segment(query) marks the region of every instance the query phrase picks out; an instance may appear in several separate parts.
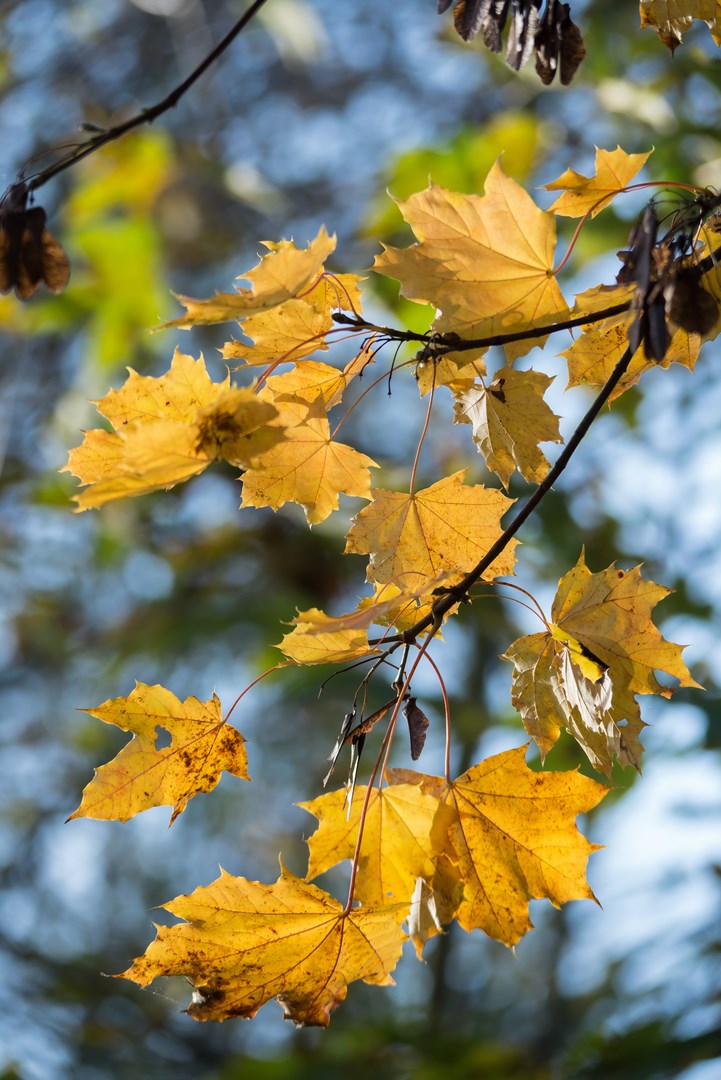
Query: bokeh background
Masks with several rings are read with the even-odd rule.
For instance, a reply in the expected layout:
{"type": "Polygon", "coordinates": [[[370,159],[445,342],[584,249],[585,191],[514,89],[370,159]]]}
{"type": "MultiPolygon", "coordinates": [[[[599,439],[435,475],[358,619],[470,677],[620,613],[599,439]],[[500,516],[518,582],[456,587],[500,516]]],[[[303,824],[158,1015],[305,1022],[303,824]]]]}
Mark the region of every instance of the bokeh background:
{"type": "MultiPolygon", "coordinates": [[[[706,345],[693,376],[684,370],[655,371],[599,420],[556,490],[523,533],[518,579],[548,608],[559,577],[574,564],[583,545],[593,571],[617,559],[676,589],[659,611],[665,636],[689,644],[685,657],[707,692],[644,701],[647,752],[643,779],[618,769],[613,792],[583,829],[606,849],[591,859],[589,879],[603,906],[532,904],[536,929],[512,952],[481,936],[452,931],[428,947],[426,966],[404,956],[394,989],[354,986],[327,1031],[294,1030],[271,1003],[251,1022],[199,1025],[182,1014],[190,989],[178,979],[145,991],[113,979],[152,939],[152,907],[216,878],[218,865],[252,878],[275,880],[278,853],[300,874],[313,821],[293,804],[315,796],[353,683],[334,679],[318,699],[318,671],[286,672],[248,695],[235,719],[248,740],[252,785],[227,777],[213,794],[196,798],[168,833],[168,810],[151,811],[127,823],[65,822],[95,766],[115,755],[124,737],[78,710],[130,691],[135,678],[206,699],[216,689],[225,704],[279,655],[272,647],[297,608],[347,609],[363,588],[361,560],[339,557],[354,502],[310,534],[298,509],[238,512],[238,479],[222,466],[175,490],[80,516],[71,514],[72,479],[57,472],[96,416],[89,402],[123,380],[126,364],[148,375],[165,371],[175,345],[205,357],[217,378],[224,330],[148,333],[179,311],[170,290],[205,296],[254,264],[261,239],[308,241],[323,222],[339,236],[336,270],[369,267],[379,242],[411,239],[385,189],[400,197],[434,182],[478,192],[494,159],[530,190],[568,168],[592,172],[595,146],[654,151],[646,177],[719,185],[721,77],[718,52],[701,24],[672,60],[651,31],[640,32],[635,2],[572,2],[589,54],[572,88],[542,88],[531,70],[517,76],[479,46],[464,46],[430,0],[270,0],[262,14],[181,103],[154,126],[105,149],[44,188],[40,199],[73,262],[73,278],[63,297],[0,302],[0,592],[0,1077],[27,1080],[196,1077],[211,1080],[392,1076],[396,1078],[634,1078],[710,1080],[721,1075],[721,645],[721,358],[718,345],[706,345]]],[[[7,185],[32,155],[82,137],[79,124],[113,124],[166,95],[226,32],[245,7],[235,0],[5,0],[0,5],[0,168],[7,185]]],[[[534,628],[516,605],[484,600],[462,613],[436,652],[452,693],[457,768],[525,739],[509,699],[510,669],[498,656],[519,633],[534,628]]],[[[425,411],[407,368],[355,415],[355,444],[387,462],[384,482],[404,484],[425,411]]],[[[582,234],[566,291],[612,280],[639,202],[629,196],[582,234]]],[[[450,430],[451,401],[440,393],[421,471],[427,482],[466,464],[475,480],[485,476],[466,427],[450,430]]],[[[567,434],[589,401],[581,389],[564,394],[565,372],[559,339],[528,360],[557,377],[551,396],[567,434]]],[[[428,325],[428,312],[399,301],[389,283],[370,283],[368,310],[395,324],[428,325]]],[[[422,765],[431,772],[442,764],[441,714],[437,689],[430,680],[415,687],[433,723],[422,765]]],[[[546,761],[549,768],[587,767],[581,752],[565,736],[546,761]]],[[[394,763],[409,764],[401,744],[394,763]]]]}

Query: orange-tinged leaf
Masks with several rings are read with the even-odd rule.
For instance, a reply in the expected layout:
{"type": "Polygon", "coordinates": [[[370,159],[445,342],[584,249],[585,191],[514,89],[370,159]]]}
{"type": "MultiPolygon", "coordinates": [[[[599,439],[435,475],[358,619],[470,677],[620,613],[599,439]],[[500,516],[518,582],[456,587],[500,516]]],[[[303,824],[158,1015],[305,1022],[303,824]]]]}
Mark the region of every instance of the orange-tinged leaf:
{"type": "MultiPolygon", "coordinates": [[[[444,571],[457,571],[457,581],[476,564],[502,533],[500,519],[513,502],[497,490],[463,484],[464,469],[412,495],[380,489],[373,490],[373,501],[356,516],[347,537],[346,552],[371,555],[367,573],[368,580],[381,583],[399,580],[412,587],[419,579],[431,577],[444,571]]],[[[482,576],[486,580],[513,573],[515,541],[511,541],[504,551],[482,576]]]]}
{"type": "MultiPolygon", "coordinates": [[[[390,902],[404,903],[408,913],[418,877],[431,881],[435,870],[436,857],[430,837],[437,815],[449,824],[449,809],[433,795],[423,793],[418,785],[399,784],[371,790],[361,846],[355,894],[364,905],[381,906],[390,902]]],[[[324,794],[312,801],[297,804],[319,819],[319,826],[308,841],[310,854],[307,878],[311,880],[354,854],[363,804],[368,788],[358,787],[348,814],[346,788],[324,794]]]]}
{"type": "Polygon", "coordinates": [[[544,758],[564,726],[580,745],[595,768],[610,776],[614,755],[619,763],[639,768],[642,751],[640,736],[644,726],[635,695],[655,693],[668,697],[673,691],[659,683],[653,671],[663,671],[676,678],[681,686],[696,686],[681,658],[682,647],[665,640],[651,620],[652,610],[670,591],[641,577],[639,566],[625,573],[614,566],[594,575],[587,568],[582,554],[576,567],[561,579],[553,608],[553,621],[548,632],[521,637],[506,652],[505,657],[514,664],[512,701],[521,714],[526,730],[536,740],[544,758]]]}
{"type": "Polygon", "coordinates": [[[271,449],[257,466],[249,468],[244,474],[242,506],[269,506],[276,511],[287,502],[294,502],[303,506],[310,525],[322,522],[339,507],[339,493],[370,499],[370,468],[379,466],[373,459],[344,444],[332,440],[323,402],[321,396],[310,407],[301,402],[305,416],[304,421],[286,429],[283,443],[271,449]]]}
{"type": "Polygon", "coordinates": [[[81,804],[69,820],[81,817],[125,821],[152,806],[173,806],[171,824],[195,794],[214,790],[223,770],[248,780],[246,753],[243,736],[230,725],[223,722],[220,702],[217,695],[205,703],[192,696],[182,702],[163,686],[139,683],[129,696],[109,700],[96,708],[84,710],[102,721],[133,733],[133,737],[111,762],[98,768],[93,779],[84,790],[81,804]],[[156,748],[162,731],[171,737],[170,746],[156,748]]]}
{"type": "MultiPolygon", "coordinates": [[[[539,209],[527,193],[504,173],[497,162],[488,175],[483,196],[454,193],[433,185],[399,204],[403,216],[411,226],[419,242],[406,250],[388,248],[375,260],[374,269],[401,282],[401,294],[414,301],[433,303],[440,312],[433,328],[440,332],[454,331],[466,339],[523,330],[550,316],[559,317],[568,310],[553,273],[556,236],[554,215],[539,209]]],[[[532,346],[526,341],[508,348],[509,355],[521,355],[532,346]]]]}
{"type": "Polygon", "coordinates": [[[302,881],[283,868],[280,878],[270,886],[222,873],[212,884],[164,905],[168,911],[186,921],[176,926],[157,928],[157,938],[122,976],[145,986],[161,975],[183,975],[195,988],[189,1014],[197,1020],[223,1020],[233,1017],[252,1017],[263,1004],[275,997],[283,1008],[285,1017],[303,1025],[328,1026],[331,1012],[345,999],[349,983],[359,980],[378,985],[390,985],[405,937],[400,926],[407,912],[408,904],[391,904],[379,909],[354,909],[344,917],[342,905],[319,888],[302,881]]]}
{"type": "Polygon", "coordinates": [[[545,441],[562,442],[558,425],[558,418],[544,401],[543,396],[553,379],[538,371],[518,371],[507,366],[497,372],[489,386],[475,384],[470,388],[457,394],[454,408],[455,422],[472,424],[473,438],[489,469],[497,474],[506,488],[516,468],[530,483],[541,483],[551,466],[537,444],[545,441]]]}
{"type": "Polygon", "coordinates": [[[458,901],[454,916],[465,930],[479,929],[511,947],[533,926],[527,913],[530,899],[548,898],[556,907],[572,899],[595,899],[585,877],[587,858],[598,847],[588,842],[576,829],[576,816],[597,806],[608,789],[576,772],[534,772],[525,765],[525,746],[493,756],[476,765],[449,785],[442,779],[395,769],[397,777],[408,783],[414,775],[424,791],[445,801],[453,812],[452,819],[436,819],[432,838],[438,866],[431,886],[439,903],[454,895],[458,901]]]}
{"type": "Polygon", "coordinates": [[[652,152],[628,154],[619,147],[612,151],[596,148],[596,174],[589,178],[569,168],[557,180],[544,186],[545,190],[563,192],[550,207],[551,211],[560,216],[581,217],[590,212],[592,218],[612,202],[615,196],[625,188],[641,169],[652,152]]]}
{"type": "Polygon", "coordinates": [[[689,29],[694,19],[706,21],[716,45],[721,45],[721,0],[640,0],[641,29],[649,26],[653,27],[662,41],[672,53],[681,42],[683,33],[689,29]]]}
{"type": "Polygon", "coordinates": [[[237,341],[228,342],[221,351],[225,359],[243,360],[247,365],[259,365],[278,360],[296,361],[319,350],[328,350],[325,335],[333,326],[332,311],[352,305],[359,314],[361,310],[358,282],[362,279],[353,274],[327,276],[301,297],[296,297],[268,310],[249,315],[243,322],[243,333],[252,339],[252,345],[237,341]]]}
{"type": "Polygon", "coordinates": [[[239,290],[234,293],[217,293],[212,298],[200,300],[180,295],[178,299],[186,309],[186,314],[162,326],[184,328],[243,319],[252,314],[272,308],[293,298],[313,286],[322,273],[325,260],[335,248],[336,241],[322,226],[317,236],[305,249],[298,249],[291,240],[278,243],[265,242],[264,246],[270,249],[256,266],[238,279],[251,282],[251,288],[239,290]]]}

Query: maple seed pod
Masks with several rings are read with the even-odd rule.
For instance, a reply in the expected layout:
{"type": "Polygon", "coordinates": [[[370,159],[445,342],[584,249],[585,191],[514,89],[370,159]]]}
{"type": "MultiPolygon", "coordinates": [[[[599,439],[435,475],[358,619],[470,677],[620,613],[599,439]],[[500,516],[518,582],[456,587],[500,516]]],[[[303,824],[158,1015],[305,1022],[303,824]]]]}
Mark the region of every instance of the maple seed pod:
{"type": "Polygon", "coordinates": [[[409,727],[411,758],[414,761],[418,760],[424,747],[429,721],[427,717],[417,705],[416,698],[411,696],[407,698],[403,706],[403,712],[409,727]]]}
{"type": "Polygon", "coordinates": [[[66,287],[70,276],[70,263],[62,247],[45,226],[46,212],[40,207],[27,208],[28,190],[26,182],[19,182],[10,186],[0,204],[0,292],[7,293],[14,288],[17,297],[22,300],[30,299],[43,281],[51,292],[58,294],[66,287]]]}
{"type": "Polygon", "coordinates": [[[676,274],[674,280],[667,285],[664,291],[666,310],[669,320],[688,333],[696,333],[703,336],[709,333],[717,323],[719,316],[719,306],[715,298],[702,285],[700,271],[694,267],[683,267],[676,274]]]}

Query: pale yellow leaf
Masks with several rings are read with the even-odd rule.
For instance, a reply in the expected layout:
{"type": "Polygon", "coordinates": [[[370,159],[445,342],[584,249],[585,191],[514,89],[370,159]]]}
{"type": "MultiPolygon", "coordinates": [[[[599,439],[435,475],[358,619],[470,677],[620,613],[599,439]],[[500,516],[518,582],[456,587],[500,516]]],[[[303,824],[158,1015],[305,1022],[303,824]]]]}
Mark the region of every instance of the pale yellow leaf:
{"type": "Polygon", "coordinates": [[[118,430],[129,424],[151,422],[160,419],[184,423],[193,423],[199,409],[216,399],[221,389],[227,388],[230,384],[229,375],[220,383],[214,383],[208,374],[202,354],[197,360],[182,353],[176,348],[168,372],[159,377],[141,376],[130,367],[127,380],[119,390],[112,390],[102,399],[95,402],[96,408],[118,430]]]}
{"type": "Polygon", "coordinates": [[[644,725],[635,695],[654,693],[669,697],[673,690],[658,683],[654,671],[663,671],[675,677],[681,686],[699,686],[691,677],[681,657],[682,647],[665,640],[650,618],[653,608],[669,591],[641,577],[639,568],[624,572],[614,566],[594,575],[588,570],[582,555],[576,567],[561,579],[553,608],[553,620],[547,632],[520,638],[504,653],[514,665],[512,700],[523,719],[525,728],[538,744],[543,758],[555,743],[563,726],[573,736],[596,768],[610,776],[614,758],[621,764],[639,768],[643,749],[640,738],[644,725]]]}
{"type": "Polygon", "coordinates": [[[308,665],[345,662],[376,653],[378,649],[369,645],[367,633],[362,629],[342,626],[337,627],[332,624],[325,629],[320,619],[324,614],[317,609],[311,609],[298,615],[294,629],[284,636],[282,640],[276,647],[280,649],[292,660],[298,664],[308,665]]]}

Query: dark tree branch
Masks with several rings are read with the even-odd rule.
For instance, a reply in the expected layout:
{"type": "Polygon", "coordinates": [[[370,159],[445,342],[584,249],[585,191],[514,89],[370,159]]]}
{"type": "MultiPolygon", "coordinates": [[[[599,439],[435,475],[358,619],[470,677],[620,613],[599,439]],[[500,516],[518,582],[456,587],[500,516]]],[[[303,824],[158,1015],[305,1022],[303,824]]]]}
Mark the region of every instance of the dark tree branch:
{"type": "Polygon", "coordinates": [[[116,140],[140,125],[153,122],[164,113],[174,107],[181,98],[238,36],[264,4],[267,0],[255,0],[222,40],[205,58],[188,77],[160,102],[154,106],[147,108],[123,123],[104,131],[90,139],[50,166],[40,172],[27,182],[27,192],[37,190],[49,180],[110,142],[116,140]]]}
{"type": "Polygon", "coordinates": [[[433,356],[438,357],[451,352],[459,352],[494,346],[501,346],[519,341],[544,337],[561,330],[570,329],[595,323],[630,310],[633,300],[629,298],[627,302],[617,304],[593,313],[578,316],[551,324],[528,328],[524,330],[475,339],[461,339],[456,334],[428,333],[424,334],[380,326],[364,319],[339,312],[333,313],[333,318],[336,323],[349,326],[358,330],[366,330],[377,333],[392,340],[414,342],[433,346],[433,356]]]}

